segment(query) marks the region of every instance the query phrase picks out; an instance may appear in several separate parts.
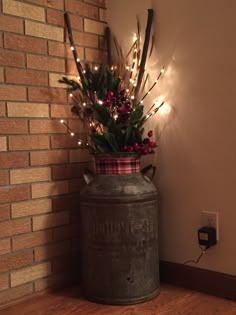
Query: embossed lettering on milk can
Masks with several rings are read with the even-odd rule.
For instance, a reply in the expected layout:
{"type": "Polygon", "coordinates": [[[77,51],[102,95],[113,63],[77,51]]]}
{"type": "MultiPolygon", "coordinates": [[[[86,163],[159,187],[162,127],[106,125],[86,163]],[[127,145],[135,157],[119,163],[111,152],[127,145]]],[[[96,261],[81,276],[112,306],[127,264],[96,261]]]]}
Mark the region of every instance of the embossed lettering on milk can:
{"type": "Polygon", "coordinates": [[[158,233],[158,222],[157,191],[151,180],[140,172],[140,156],[129,154],[109,155],[99,154],[95,156],[96,168],[96,175],[81,192],[80,208],[81,214],[82,269],[82,286],[84,295],[89,299],[98,302],[108,304],[131,304],[145,301],[157,295],[160,287],[159,276],[158,233]]]}

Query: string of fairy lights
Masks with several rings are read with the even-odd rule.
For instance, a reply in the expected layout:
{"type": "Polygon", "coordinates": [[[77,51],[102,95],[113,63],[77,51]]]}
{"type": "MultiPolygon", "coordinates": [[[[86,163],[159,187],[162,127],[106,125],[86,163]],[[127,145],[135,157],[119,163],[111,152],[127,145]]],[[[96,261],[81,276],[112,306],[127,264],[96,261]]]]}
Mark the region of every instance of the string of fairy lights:
{"type": "MultiPolygon", "coordinates": [[[[139,39],[137,35],[134,35],[134,43],[131,49],[131,53],[133,49],[132,62],[131,66],[127,65],[125,66],[125,70],[124,79],[128,75],[129,79],[128,80],[128,87],[126,90],[126,92],[129,96],[131,100],[135,101],[135,96],[133,93],[135,88],[137,84],[137,73],[135,73],[135,66],[138,70],[139,65],[138,54],[138,41],[139,39]]],[[[70,46],[70,50],[72,51],[77,67],[79,74],[85,74],[86,72],[81,63],[77,53],[76,48],[73,41],[72,33],[69,34],[70,46]]],[[[161,102],[155,101],[145,115],[145,122],[158,112],[161,107],[166,103],[163,99],[161,102]]],[[[147,96],[150,95],[153,90],[158,83],[162,76],[165,71],[164,66],[154,82],[144,95],[143,95],[138,103],[143,104],[147,96]]],[[[86,148],[92,153],[94,152],[94,148],[86,141],[86,142],[82,139],[78,137],[77,144],[82,148],[86,148]]],[[[65,120],[61,119],[60,122],[62,124],[67,128],[67,130],[71,137],[73,137],[77,134],[73,131],[65,120]]],[[[111,71],[116,71],[118,66],[112,65],[110,68],[111,71]]],[[[72,100],[75,100],[73,93],[70,93],[69,96],[72,100]]],[[[104,101],[100,100],[97,100],[98,104],[102,105],[104,101]]],[[[94,71],[98,71],[98,66],[93,66],[94,71]]],[[[77,78],[78,81],[82,81],[80,75],[78,75],[77,78]]],[[[112,117],[116,120],[118,117],[117,113],[112,117]]],[[[87,104],[84,100],[82,104],[86,108],[87,104]]],[[[91,121],[88,126],[91,127],[94,125],[91,121]]],[[[68,27],[68,32],[70,33],[70,27],[68,27]]],[[[86,96],[90,99],[89,95],[86,96]]],[[[94,92],[96,96],[96,91],[94,91],[94,92]]]]}

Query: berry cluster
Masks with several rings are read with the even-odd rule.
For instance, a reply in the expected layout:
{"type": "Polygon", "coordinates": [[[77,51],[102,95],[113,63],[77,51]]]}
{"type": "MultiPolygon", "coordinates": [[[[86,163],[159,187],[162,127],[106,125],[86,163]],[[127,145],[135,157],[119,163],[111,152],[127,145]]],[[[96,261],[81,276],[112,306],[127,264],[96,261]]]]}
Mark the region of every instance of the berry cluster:
{"type": "Polygon", "coordinates": [[[153,135],[153,131],[151,129],[148,133],[148,138],[144,138],[141,144],[140,144],[136,142],[135,141],[134,145],[128,145],[123,147],[124,151],[129,152],[136,152],[140,153],[144,155],[149,154],[154,152],[153,149],[154,148],[156,147],[156,143],[155,142],[150,140],[150,139],[153,135]]]}

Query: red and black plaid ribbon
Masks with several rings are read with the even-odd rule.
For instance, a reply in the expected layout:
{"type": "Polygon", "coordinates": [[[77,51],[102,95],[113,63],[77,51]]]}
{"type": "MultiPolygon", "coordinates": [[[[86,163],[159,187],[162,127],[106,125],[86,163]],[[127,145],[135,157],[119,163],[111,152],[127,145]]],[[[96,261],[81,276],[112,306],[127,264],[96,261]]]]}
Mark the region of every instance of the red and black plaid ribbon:
{"type": "Polygon", "coordinates": [[[96,174],[110,175],[119,174],[128,174],[139,173],[140,171],[140,158],[134,157],[129,157],[125,158],[121,157],[116,158],[114,157],[110,158],[96,159],[96,174]]]}

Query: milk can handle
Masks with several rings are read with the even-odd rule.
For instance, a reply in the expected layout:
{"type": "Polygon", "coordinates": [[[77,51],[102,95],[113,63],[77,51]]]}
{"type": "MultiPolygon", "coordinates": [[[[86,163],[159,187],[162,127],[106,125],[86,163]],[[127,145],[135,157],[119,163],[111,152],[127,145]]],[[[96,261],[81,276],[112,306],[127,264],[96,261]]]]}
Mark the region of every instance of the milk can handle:
{"type": "Polygon", "coordinates": [[[155,175],[156,171],[156,167],[151,164],[148,165],[141,170],[141,173],[146,176],[152,181],[155,175]],[[145,174],[147,173],[151,170],[150,174],[148,175],[145,174]]]}
{"type": "Polygon", "coordinates": [[[89,184],[93,179],[95,175],[93,172],[88,169],[84,169],[86,170],[83,172],[83,177],[86,184],[89,184]]]}

